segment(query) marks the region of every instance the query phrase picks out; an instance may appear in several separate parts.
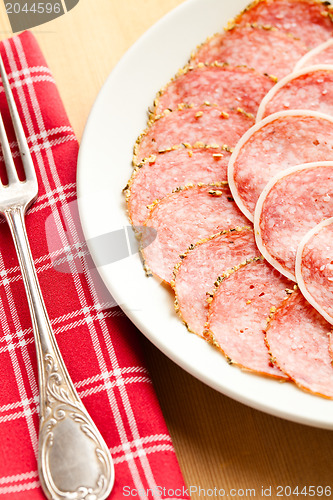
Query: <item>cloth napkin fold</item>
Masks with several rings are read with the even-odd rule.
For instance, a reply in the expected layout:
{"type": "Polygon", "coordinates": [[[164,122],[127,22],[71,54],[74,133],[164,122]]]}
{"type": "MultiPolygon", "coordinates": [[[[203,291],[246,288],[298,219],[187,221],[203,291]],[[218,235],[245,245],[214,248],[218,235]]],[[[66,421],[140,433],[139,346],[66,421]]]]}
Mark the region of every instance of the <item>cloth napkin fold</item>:
{"type": "MultiPolygon", "coordinates": [[[[69,122],[51,73],[32,33],[25,32],[1,43],[0,49],[36,167],[39,183],[39,197],[26,216],[27,229],[41,287],[57,341],[74,383],[82,400],[109,446],[115,465],[116,481],[109,499],[132,498],[188,498],[183,480],[174,451],[140,348],[140,334],[97,282],[83,240],[76,209],[76,169],[78,143],[69,122]]],[[[44,499],[37,473],[38,425],[38,380],[35,348],[27,301],[15,251],[7,224],[1,220],[0,227],[0,498],[32,500],[44,499]]],[[[2,85],[0,83],[0,105],[14,156],[18,159],[18,151],[10,121],[2,85]]],[[[0,166],[3,170],[3,160],[1,156],[0,166]]]]}

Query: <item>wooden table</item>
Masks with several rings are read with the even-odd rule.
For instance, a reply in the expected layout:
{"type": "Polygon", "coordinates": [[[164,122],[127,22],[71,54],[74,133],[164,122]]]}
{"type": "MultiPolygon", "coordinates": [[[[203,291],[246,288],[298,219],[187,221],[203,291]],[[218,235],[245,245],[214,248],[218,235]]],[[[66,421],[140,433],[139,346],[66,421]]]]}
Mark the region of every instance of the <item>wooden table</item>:
{"type": "MultiPolygon", "coordinates": [[[[219,488],[240,490],[234,498],[250,498],[250,489],[255,489],[257,498],[265,498],[261,494],[262,487],[266,488],[272,487],[272,498],[277,498],[277,485],[303,488],[304,485],[331,486],[333,491],[333,432],[312,428],[273,417],[247,407],[216,392],[195,379],[174,364],[145,340],[148,362],[165,418],[170,430],[186,483],[204,490],[219,488]]],[[[56,80],[71,122],[79,139],[94,101],[108,74],[125,52],[146,29],[183,0],[80,0],[79,4],[66,15],[33,30],[43,51],[56,80]]],[[[8,19],[1,4],[0,37],[4,38],[11,35],[8,19]]],[[[192,499],[204,498],[203,491],[192,495],[192,499]]],[[[304,498],[293,493],[288,498],[304,498]]],[[[209,498],[220,498],[214,495],[209,498]]]]}

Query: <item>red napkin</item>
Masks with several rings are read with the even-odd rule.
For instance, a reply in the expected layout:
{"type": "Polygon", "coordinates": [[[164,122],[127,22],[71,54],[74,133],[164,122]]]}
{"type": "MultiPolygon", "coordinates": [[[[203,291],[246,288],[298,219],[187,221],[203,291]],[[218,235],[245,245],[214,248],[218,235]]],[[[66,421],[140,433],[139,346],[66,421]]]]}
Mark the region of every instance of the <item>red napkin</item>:
{"type": "MultiPolygon", "coordinates": [[[[109,499],[132,498],[188,498],[171,440],[140,350],[140,334],[97,283],[84,243],[76,211],[76,168],[78,144],[65,112],[52,75],[32,34],[26,32],[2,43],[0,49],[32,154],[39,181],[39,197],[28,213],[26,220],[32,251],[45,301],[60,349],[79,394],[106,441],[114,458],[116,481],[109,499]]],[[[17,259],[7,224],[1,220],[0,226],[0,498],[32,500],[44,498],[38,479],[36,458],[38,443],[38,379],[36,367],[36,356],[29,312],[17,259]]],[[[4,88],[0,85],[0,104],[14,155],[19,157],[5,102],[4,88]]]]}

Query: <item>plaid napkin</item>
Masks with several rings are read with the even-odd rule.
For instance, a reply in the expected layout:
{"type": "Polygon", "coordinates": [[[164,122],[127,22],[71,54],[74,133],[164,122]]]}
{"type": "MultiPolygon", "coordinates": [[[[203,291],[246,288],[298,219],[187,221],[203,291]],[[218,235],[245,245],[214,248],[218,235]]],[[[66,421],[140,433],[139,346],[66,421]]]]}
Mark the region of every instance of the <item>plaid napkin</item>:
{"type": "MultiPolygon", "coordinates": [[[[0,49],[36,167],[39,183],[39,197],[27,215],[26,222],[36,267],[45,301],[60,349],[79,394],[106,441],[114,458],[116,479],[110,499],[131,498],[188,498],[169,434],[140,351],[140,334],[124,315],[98,282],[84,244],[76,209],[76,168],[78,144],[63,107],[52,75],[33,36],[28,31],[2,43],[0,49]]],[[[7,224],[1,220],[0,227],[0,498],[34,500],[44,498],[38,479],[36,458],[38,445],[38,381],[35,349],[28,307],[16,255],[7,224]]],[[[0,85],[0,104],[14,156],[18,159],[18,152],[5,101],[3,87],[0,85]]]]}

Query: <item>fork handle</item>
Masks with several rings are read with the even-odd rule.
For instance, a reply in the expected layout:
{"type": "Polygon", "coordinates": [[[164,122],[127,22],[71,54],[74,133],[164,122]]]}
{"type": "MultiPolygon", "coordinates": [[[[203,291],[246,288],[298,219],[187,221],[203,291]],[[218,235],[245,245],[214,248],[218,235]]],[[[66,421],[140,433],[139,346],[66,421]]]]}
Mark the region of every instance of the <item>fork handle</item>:
{"type": "Polygon", "coordinates": [[[4,212],[12,234],[20,265],[29,305],[35,339],[37,353],[40,397],[40,418],[38,464],[40,479],[44,492],[49,499],[56,500],[103,500],[110,494],[114,480],[114,472],[113,463],[108,449],[103,439],[82,403],[76,391],[65,366],[55,339],[45,306],[32,257],[25,226],[25,207],[14,206],[4,212]]]}

